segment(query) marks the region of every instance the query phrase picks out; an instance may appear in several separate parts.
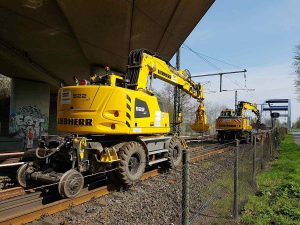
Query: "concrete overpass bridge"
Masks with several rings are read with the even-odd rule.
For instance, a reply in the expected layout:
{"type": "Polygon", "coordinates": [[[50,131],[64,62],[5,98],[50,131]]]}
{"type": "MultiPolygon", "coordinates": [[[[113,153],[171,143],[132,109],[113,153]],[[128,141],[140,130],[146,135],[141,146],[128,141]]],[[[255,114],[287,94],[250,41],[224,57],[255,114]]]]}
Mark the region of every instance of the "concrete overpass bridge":
{"type": "MultiPolygon", "coordinates": [[[[18,0],[12,1],[0,0],[0,73],[13,79],[8,117],[0,120],[2,124],[9,121],[9,132],[10,136],[25,138],[32,132],[35,138],[42,134],[56,129],[49,129],[49,124],[55,124],[55,97],[50,98],[50,93],[55,93],[62,82],[72,85],[72,78],[75,74],[78,78],[88,77],[93,72],[100,70],[106,65],[116,72],[125,73],[129,53],[132,49],[144,48],[157,53],[169,61],[211,6],[215,0],[103,0],[99,1],[93,0],[89,1],[77,0],[18,0]]],[[[9,133],[2,130],[2,135],[9,133]]]]}

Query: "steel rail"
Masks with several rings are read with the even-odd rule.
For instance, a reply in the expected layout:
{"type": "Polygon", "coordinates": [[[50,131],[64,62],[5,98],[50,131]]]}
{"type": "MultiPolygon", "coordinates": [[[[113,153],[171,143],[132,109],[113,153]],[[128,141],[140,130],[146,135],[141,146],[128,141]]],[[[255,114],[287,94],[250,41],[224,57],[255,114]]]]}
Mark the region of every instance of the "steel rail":
{"type": "MultiPolygon", "coordinates": [[[[44,215],[50,215],[68,209],[69,207],[79,205],[89,201],[94,198],[98,198],[107,195],[117,189],[112,185],[106,185],[89,191],[87,187],[77,196],[75,198],[63,199],[46,204],[43,204],[43,197],[39,196],[42,192],[37,192],[29,194],[23,193],[20,189],[21,196],[15,197],[17,198],[6,199],[6,201],[0,201],[0,224],[6,225],[7,224],[16,224],[16,225],[30,222],[36,220],[40,218],[44,215]],[[18,197],[22,200],[17,199],[18,197]]],[[[221,154],[230,150],[232,148],[227,147],[220,149],[213,149],[201,152],[198,156],[191,158],[192,162],[203,160],[208,158],[214,155],[221,154]]],[[[142,176],[141,180],[143,181],[148,179],[160,175],[160,169],[154,169],[154,170],[147,172],[142,176]]],[[[9,189],[5,191],[7,193],[15,191],[17,192],[20,190],[17,188],[14,190],[9,189]]],[[[0,193],[4,193],[4,191],[0,192],[0,193]]]]}
{"type": "Polygon", "coordinates": [[[201,154],[200,154],[197,156],[195,156],[191,158],[191,162],[201,161],[202,160],[207,159],[212,156],[224,153],[233,149],[232,148],[230,145],[229,147],[227,147],[220,149],[209,151],[205,153],[201,154]]]}
{"type": "Polygon", "coordinates": [[[20,187],[14,187],[12,188],[11,188],[0,191],[0,201],[2,201],[6,199],[18,196],[23,195],[31,191],[27,190],[25,192],[24,188],[20,187]]]}
{"type": "Polygon", "coordinates": [[[0,157],[4,157],[15,156],[23,156],[24,154],[24,152],[10,152],[6,153],[0,153],[0,157]]]}
{"type": "MultiPolygon", "coordinates": [[[[29,194],[28,200],[26,197],[27,195],[21,197],[21,201],[20,199],[14,200],[15,199],[10,199],[4,203],[0,202],[0,216],[1,214],[0,224],[6,225],[7,224],[16,224],[16,225],[30,222],[39,218],[44,215],[49,215],[65,210],[71,206],[79,205],[88,201],[94,198],[98,198],[108,194],[115,190],[115,186],[106,185],[89,191],[88,188],[85,188],[80,195],[74,198],[70,199],[63,199],[44,205],[43,204],[43,197],[37,197],[40,193],[36,194],[36,193],[29,194]],[[22,197],[26,200],[22,201],[22,197]],[[35,206],[30,208],[30,205],[35,206]],[[16,200],[16,203],[12,202],[16,200]],[[10,214],[6,213],[10,211],[10,214]]],[[[147,172],[142,176],[141,180],[145,180],[156,176],[160,173],[158,168],[157,169],[147,172]]]]}
{"type": "Polygon", "coordinates": [[[10,163],[0,164],[0,168],[2,168],[13,167],[22,165],[26,162],[17,162],[13,163],[10,163]]]}

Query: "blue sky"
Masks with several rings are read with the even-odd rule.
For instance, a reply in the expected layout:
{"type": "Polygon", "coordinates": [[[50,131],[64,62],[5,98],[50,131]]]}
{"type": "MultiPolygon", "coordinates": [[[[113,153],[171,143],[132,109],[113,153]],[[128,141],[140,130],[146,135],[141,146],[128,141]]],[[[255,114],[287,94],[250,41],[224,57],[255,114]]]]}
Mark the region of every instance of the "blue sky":
{"type": "MultiPolygon", "coordinates": [[[[186,49],[182,47],[181,54],[181,68],[186,68],[190,70],[192,74],[201,74],[215,72],[236,70],[240,68],[248,70],[247,77],[247,87],[256,89],[252,92],[239,92],[239,100],[246,100],[261,103],[267,99],[274,98],[288,98],[292,99],[292,116],[293,120],[300,116],[300,104],[296,102],[294,83],[296,77],[293,66],[293,57],[295,50],[295,46],[300,43],[300,0],[236,0],[216,0],[216,1],[185,42],[188,46],[197,51],[211,57],[224,60],[238,66],[236,67],[229,66],[210,59],[219,69],[214,68],[186,49]]],[[[234,92],[223,92],[221,93],[207,93],[206,101],[220,103],[230,106],[234,105],[234,92]]],[[[224,81],[224,89],[232,89],[246,86],[245,85],[244,75],[229,75],[224,81]]],[[[197,81],[202,82],[211,81],[206,86],[210,91],[218,90],[218,78],[197,79],[197,81]]],[[[170,62],[175,65],[174,59],[170,62]]]]}

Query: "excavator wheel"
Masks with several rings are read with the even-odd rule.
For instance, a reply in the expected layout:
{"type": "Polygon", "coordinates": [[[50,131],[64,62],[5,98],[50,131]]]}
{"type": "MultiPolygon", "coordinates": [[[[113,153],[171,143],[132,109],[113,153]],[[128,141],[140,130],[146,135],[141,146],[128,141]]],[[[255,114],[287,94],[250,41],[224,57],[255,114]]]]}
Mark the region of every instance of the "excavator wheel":
{"type": "Polygon", "coordinates": [[[75,169],[71,169],[69,170],[63,174],[59,182],[58,187],[59,194],[63,197],[70,198],[72,198],[79,194],[84,184],[84,178],[82,174],[76,170],[75,169]]]}
{"type": "Polygon", "coordinates": [[[145,170],[146,164],[146,156],[145,151],[143,147],[140,143],[136,142],[129,142],[127,143],[126,143],[119,149],[118,154],[119,160],[120,158],[119,164],[119,168],[116,172],[117,177],[118,177],[121,182],[121,184],[128,187],[138,182],[142,176],[145,170]]]}
{"type": "Polygon", "coordinates": [[[245,144],[249,144],[250,142],[250,135],[251,134],[247,133],[245,135],[245,144]]]}
{"type": "Polygon", "coordinates": [[[164,165],[162,166],[164,167],[171,168],[175,168],[179,166],[181,164],[182,160],[182,147],[180,141],[177,139],[171,139],[169,146],[168,159],[164,165]]]}
{"type": "Polygon", "coordinates": [[[218,133],[217,138],[218,142],[222,144],[223,144],[225,139],[224,135],[225,137],[224,133],[218,133]]]}

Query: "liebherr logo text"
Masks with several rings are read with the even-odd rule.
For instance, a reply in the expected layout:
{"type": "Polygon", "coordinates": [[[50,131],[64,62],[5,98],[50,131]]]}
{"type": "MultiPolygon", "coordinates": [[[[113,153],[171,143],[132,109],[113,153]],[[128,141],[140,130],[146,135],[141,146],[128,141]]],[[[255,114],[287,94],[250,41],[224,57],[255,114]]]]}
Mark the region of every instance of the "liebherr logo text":
{"type": "Polygon", "coordinates": [[[79,94],[81,93],[77,94],[74,93],[73,96],[73,98],[86,98],[86,94],[79,94]]]}
{"type": "Polygon", "coordinates": [[[58,124],[63,125],[71,125],[92,126],[92,121],[94,120],[90,119],[86,119],[70,118],[58,118],[58,124]]]}
{"type": "Polygon", "coordinates": [[[158,73],[163,76],[168,78],[171,79],[171,75],[164,72],[160,70],[158,70],[158,73]]]}

